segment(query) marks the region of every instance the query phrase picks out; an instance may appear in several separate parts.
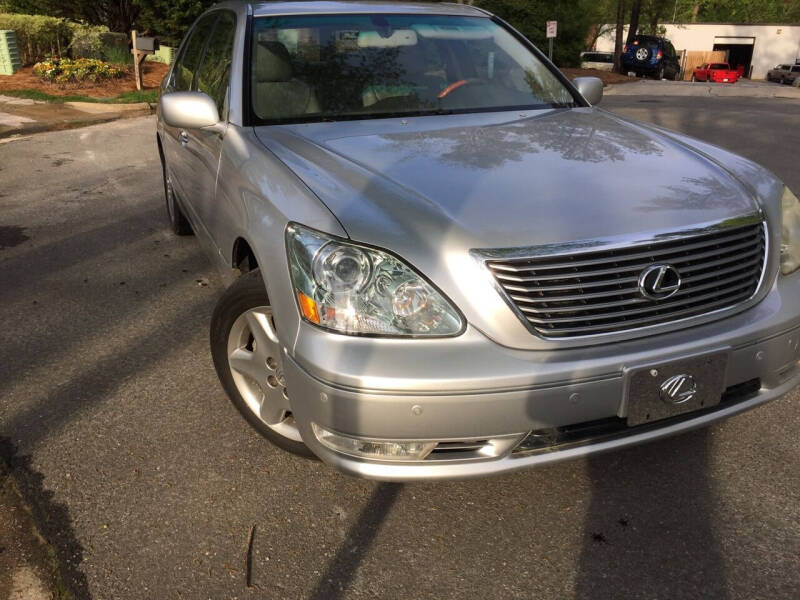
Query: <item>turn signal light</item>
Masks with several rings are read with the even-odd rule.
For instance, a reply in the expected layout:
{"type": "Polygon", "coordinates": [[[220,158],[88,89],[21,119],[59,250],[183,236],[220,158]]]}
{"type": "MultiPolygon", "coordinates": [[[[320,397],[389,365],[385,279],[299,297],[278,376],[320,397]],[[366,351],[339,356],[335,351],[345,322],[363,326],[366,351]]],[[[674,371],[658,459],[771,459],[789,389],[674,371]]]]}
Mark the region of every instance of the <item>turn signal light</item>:
{"type": "Polygon", "coordinates": [[[308,320],[316,324],[320,324],[320,318],[316,303],[313,299],[299,291],[298,294],[298,298],[301,311],[304,317],[308,320]]]}

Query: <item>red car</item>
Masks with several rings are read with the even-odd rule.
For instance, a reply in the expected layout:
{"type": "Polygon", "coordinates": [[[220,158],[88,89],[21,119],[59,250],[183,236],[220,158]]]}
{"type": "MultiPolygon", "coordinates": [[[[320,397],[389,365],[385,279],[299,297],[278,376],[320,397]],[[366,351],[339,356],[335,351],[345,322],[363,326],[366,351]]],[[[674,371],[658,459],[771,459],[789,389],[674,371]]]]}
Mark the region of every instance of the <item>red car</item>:
{"type": "Polygon", "coordinates": [[[734,83],[738,81],[739,75],[738,71],[730,68],[729,64],[725,63],[707,63],[695,68],[692,77],[692,81],[704,81],[718,83],[734,83]]]}

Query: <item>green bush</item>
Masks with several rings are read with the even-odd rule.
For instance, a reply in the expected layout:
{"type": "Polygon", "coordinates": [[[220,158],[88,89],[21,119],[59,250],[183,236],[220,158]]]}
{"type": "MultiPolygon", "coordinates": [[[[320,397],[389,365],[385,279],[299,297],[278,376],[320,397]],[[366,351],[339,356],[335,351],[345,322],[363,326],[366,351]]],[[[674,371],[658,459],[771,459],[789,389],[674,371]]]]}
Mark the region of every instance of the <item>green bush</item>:
{"type": "Polygon", "coordinates": [[[101,58],[107,62],[118,64],[133,64],[133,58],[129,48],[130,40],[130,36],[123,33],[117,33],[110,32],[102,34],[102,54],[101,58]]]}
{"type": "Polygon", "coordinates": [[[53,56],[79,58],[93,58],[123,63],[132,63],[132,58],[128,56],[128,35],[123,33],[112,33],[106,26],[95,26],[60,18],[35,15],[0,13],[0,30],[7,29],[16,31],[18,44],[23,64],[29,65],[53,56]]]}
{"type": "Polygon", "coordinates": [[[124,74],[123,70],[97,59],[87,58],[70,59],[66,58],[52,58],[33,65],[33,72],[44,80],[56,83],[62,83],[97,82],[118,77],[124,74]]]}
{"type": "Polygon", "coordinates": [[[18,46],[23,64],[28,65],[48,56],[58,56],[66,54],[73,36],[73,32],[70,24],[66,19],[36,15],[12,14],[0,13],[0,30],[12,30],[16,32],[18,46]]]}
{"type": "Polygon", "coordinates": [[[71,30],[71,40],[69,45],[70,55],[74,58],[102,58],[103,52],[103,35],[109,32],[108,27],[100,26],[94,26],[81,23],[74,23],[70,22],[68,25],[71,30]]]}

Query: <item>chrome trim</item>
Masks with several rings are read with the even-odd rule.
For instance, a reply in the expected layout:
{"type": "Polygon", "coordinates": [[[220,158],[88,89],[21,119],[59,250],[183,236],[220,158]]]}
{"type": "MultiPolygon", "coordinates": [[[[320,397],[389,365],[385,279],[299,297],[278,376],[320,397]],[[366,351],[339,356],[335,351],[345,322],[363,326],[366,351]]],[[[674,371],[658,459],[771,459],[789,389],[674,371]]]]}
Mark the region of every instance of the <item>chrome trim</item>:
{"type": "MultiPolygon", "coordinates": [[[[761,208],[752,213],[718,222],[708,222],[678,230],[667,229],[648,234],[635,234],[525,247],[490,249],[470,249],[470,256],[479,263],[506,304],[529,331],[540,339],[558,343],[565,346],[584,343],[598,343],[615,339],[625,339],[675,331],[693,325],[706,323],[739,313],[749,308],[762,299],[769,268],[769,258],[772,247],[766,216],[761,208]],[[671,321],[608,332],[581,335],[547,336],[537,331],[525,314],[517,305],[512,296],[502,285],[487,263],[494,261],[538,259],[545,257],[558,257],[581,253],[616,250],[642,244],[670,242],[690,237],[712,234],[726,229],[742,227],[761,223],[764,236],[763,266],[754,293],[734,305],[671,321]]],[[[638,278],[631,278],[631,282],[638,282],[638,278]]],[[[590,283],[583,287],[592,287],[590,283]]]]}
{"type": "Polygon", "coordinates": [[[469,251],[483,260],[519,260],[540,258],[546,256],[554,257],[599,250],[612,250],[642,244],[673,241],[697,235],[709,234],[724,229],[756,224],[765,222],[765,216],[762,209],[747,215],[727,219],[721,222],[707,222],[683,229],[665,229],[655,233],[623,235],[560,243],[524,247],[492,249],[473,249],[469,251]]]}
{"type": "Polygon", "coordinates": [[[641,295],[650,300],[665,300],[677,294],[681,287],[682,281],[681,275],[676,268],[671,265],[656,264],[643,270],[639,277],[638,286],[641,295]],[[678,282],[667,288],[663,287],[663,281],[668,273],[673,273],[678,282]],[[647,280],[653,273],[657,273],[656,279],[652,284],[647,280]]]}

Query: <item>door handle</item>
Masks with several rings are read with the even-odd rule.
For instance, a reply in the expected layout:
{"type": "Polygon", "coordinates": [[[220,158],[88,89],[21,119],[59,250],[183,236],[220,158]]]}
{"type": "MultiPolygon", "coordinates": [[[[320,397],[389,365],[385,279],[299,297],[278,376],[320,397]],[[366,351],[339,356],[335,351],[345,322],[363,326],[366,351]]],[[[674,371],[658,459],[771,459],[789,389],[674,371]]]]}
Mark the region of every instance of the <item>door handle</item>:
{"type": "Polygon", "coordinates": [[[185,145],[189,143],[189,137],[188,133],[184,130],[182,130],[179,134],[178,138],[181,144],[185,145]]]}

